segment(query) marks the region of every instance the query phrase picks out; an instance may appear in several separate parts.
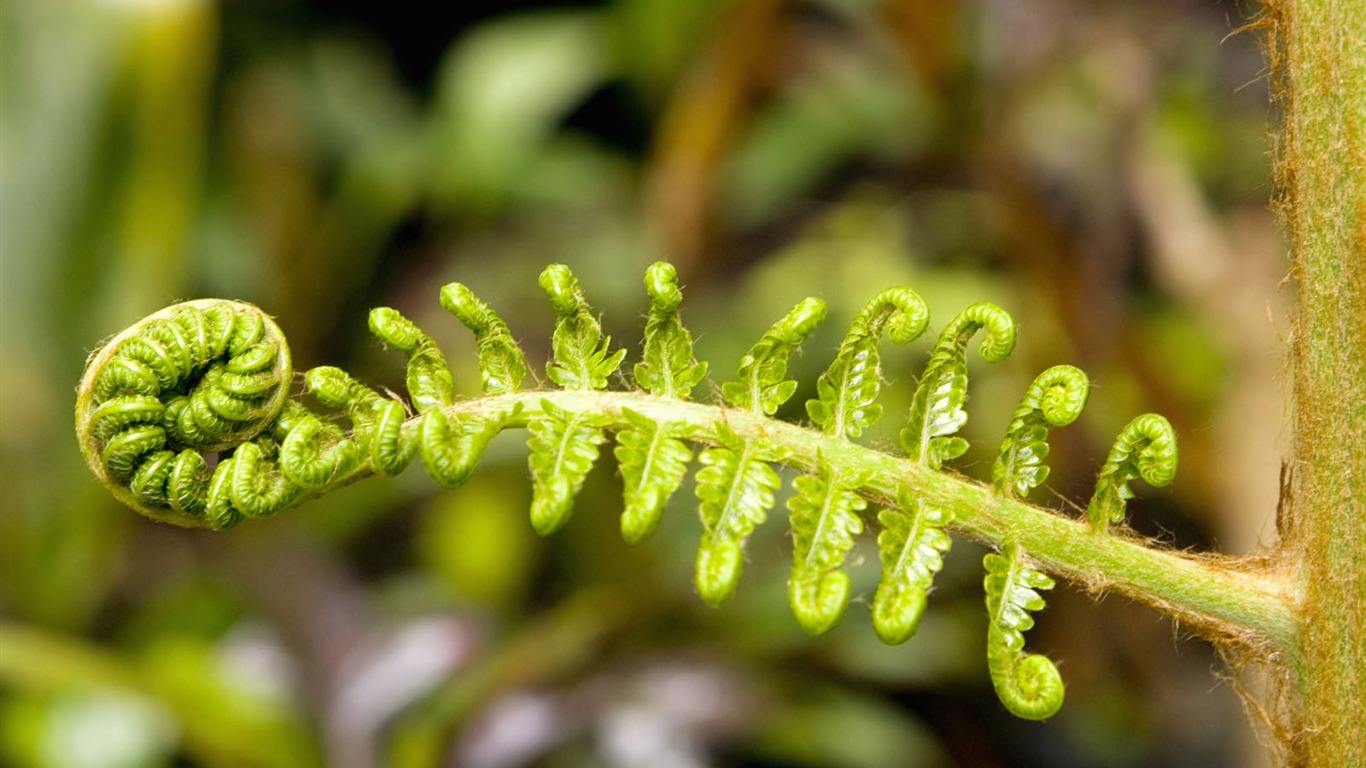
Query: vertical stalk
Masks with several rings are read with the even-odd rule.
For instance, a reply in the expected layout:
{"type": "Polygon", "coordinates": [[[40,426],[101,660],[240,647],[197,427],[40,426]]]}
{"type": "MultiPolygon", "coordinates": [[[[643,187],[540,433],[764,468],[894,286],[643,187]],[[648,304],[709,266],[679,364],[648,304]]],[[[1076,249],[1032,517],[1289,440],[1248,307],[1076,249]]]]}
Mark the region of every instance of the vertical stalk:
{"type": "Polygon", "coordinates": [[[1366,766],[1366,730],[1361,712],[1366,698],[1366,0],[1277,0],[1270,4],[1280,95],[1285,111],[1278,169],[1299,301],[1292,339],[1294,415],[1291,502],[1285,549],[1293,576],[1301,580],[1302,643],[1293,682],[1297,699],[1295,761],[1310,766],[1366,766]]]}

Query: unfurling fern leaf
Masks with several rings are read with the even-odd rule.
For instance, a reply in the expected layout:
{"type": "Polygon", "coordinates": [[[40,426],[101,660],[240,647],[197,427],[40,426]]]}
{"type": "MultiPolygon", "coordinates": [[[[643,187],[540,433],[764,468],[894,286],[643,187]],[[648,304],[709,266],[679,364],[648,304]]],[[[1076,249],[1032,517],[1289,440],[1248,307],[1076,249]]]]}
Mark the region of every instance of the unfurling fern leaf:
{"type": "Polygon", "coordinates": [[[1157,414],[1150,413],[1134,418],[1118,435],[1099,474],[1095,490],[1087,510],[1088,519],[1095,530],[1103,532],[1109,524],[1121,522],[1125,516],[1126,501],[1135,495],[1128,483],[1140,477],[1151,486],[1158,487],[1167,485],[1174,479],[1178,462],[1178,449],[1175,433],[1167,419],[1157,414]]]}
{"type": "Polygon", "coordinates": [[[407,389],[415,409],[420,413],[449,406],[453,400],[453,378],[446,361],[434,340],[396,310],[384,307],[372,309],[369,318],[370,331],[387,346],[404,352],[407,357],[407,389]]]}
{"type": "Polygon", "coordinates": [[[942,567],[943,555],[950,549],[951,539],[942,529],[951,519],[950,512],[934,505],[923,503],[904,490],[897,506],[882,510],[877,517],[884,528],[878,537],[882,574],[873,602],[873,623],[879,638],[885,643],[893,645],[905,642],[915,634],[926,607],[927,596],[934,577],[942,567]]]}
{"type": "Polygon", "coordinates": [[[849,600],[850,579],[842,569],[847,554],[853,548],[855,536],[863,531],[863,523],[858,513],[867,507],[867,502],[852,490],[868,480],[867,475],[845,480],[827,469],[819,475],[802,475],[794,480],[795,495],[788,500],[794,541],[794,562],[789,584],[789,598],[792,609],[802,627],[811,634],[821,634],[834,627],[841,617],[849,600]]]}
{"type": "MultiPolygon", "coordinates": [[[[666,422],[658,423],[630,409],[622,409],[628,426],[618,433],[615,454],[623,480],[624,509],[621,520],[622,535],[629,542],[636,543],[650,536],[656,529],[669,499],[681,483],[692,456],[691,450],[678,438],[676,425],[666,422]]],[[[645,283],[651,302],[644,334],[643,360],[634,367],[635,382],[658,397],[686,399],[705,375],[707,364],[695,361],[691,334],[682,326],[678,316],[682,295],[676,283],[676,270],[667,262],[656,262],[646,272],[645,283]]]]}
{"type": "Polygon", "coordinates": [[[954,318],[941,334],[914,395],[907,427],[901,431],[901,443],[913,460],[937,469],[946,461],[962,455],[968,447],[966,441],[954,435],[968,419],[963,407],[967,393],[966,348],[973,335],[985,327],[987,335],[979,347],[980,355],[989,362],[999,362],[1009,355],[1015,344],[1016,325],[1009,314],[997,305],[983,302],[971,305],[954,318]]]}
{"type": "Polygon", "coordinates": [[[723,424],[716,424],[718,446],[704,451],[698,458],[703,467],[697,474],[696,494],[700,502],[700,515],[704,529],[697,559],[696,584],[702,599],[712,606],[721,605],[733,595],[743,570],[743,542],[765,518],[775,502],[774,495],[781,481],[769,462],[783,461],[788,453],[777,447],[744,440],[723,424]]]}
{"type": "Polygon", "coordinates": [[[829,435],[858,437],[880,417],[881,407],[875,403],[881,385],[878,342],[884,329],[890,324],[892,341],[899,344],[907,344],[919,337],[928,325],[929,311],[922,299],[912,289],[901,287],[886,290],[871,301],[854,320],[832,363],[817,381],[818,398],[807,402],[806,407],[811,419],[829,435]]]}
{"type": "Polygon", "coordinates": [[[547,372],[552,381],[563,388],[596,390],[605,388],[609,377],[617,370],[625,354],[623,349],[609,355],[610,339],[602,337],[600,325],[584,298],[577,280],[567,266],[556,264],[545,268],[540,277],[540,285],[550,299],[559,317],[552,339],[555,361],[547,366],[547,372]]]}
{"type": "Polygon", "coordinates": [[[646,272],[645,283],[651,302],[644,331],[643,358],[633,369],[636,384],[655,395],[670,398],[688,399],[691,392],[705,377],[708,365],[694,358],[692,335],[680,323],[678,308],[682,300],[682,292],[676,284],[676,269],[666,262],[656,262],[646,272]]]}
{"type": "Polygon", "coordinates": [[[500,412],[491,417],[459,416],[451,417],[441,410],[434,410],[423,415],[419,443],[423,462],[430,476],[441,485],[452,488],[463,484],[477,466],[490,442],[520,411],[520,405],[512,410],[500,412]]]}
{"type": "Polygon", "coordinates": [[[764,415],[771,415],[796,392],[797,381],[786,379],[787,365],[792,355],[806,339],[825,320],[827,308],[823,300],[808,298],[798,304],[786,315],[771,327],[741,360],[736,381],[724,383],[721,394],[731,406],[764,415]]]}
{"type": "Polygon", "coordinates": [[[1054,588],[1053,579],[1024,565],[1022,552],[1014,539],[1005,542],[1002,554],[987,554],[983,562],[987,572],[984,582],[989,620],[987,650],[989,672],[998,697],[1011,713],[1024,719],[1041,720],[1049,718],[1061,708],[1065,694],[1063,682],[1053,662],[1043,655],[1023,653],[1024,632],[1033,627],[1035,621],[1029,614],[1044,607],[1045,602],[1038,591],[1054,588]]]}
{"type": "Polygon", "coordinates": [[[622,536],[628,542],[637,543],[649,537],[656,529],[669,499],[681,483],[693,454],[685,444],[673,434],[674,427],[668,422],[658,423],[628,408],[621,413],[629,426],[618,433],[615,454],[623,480],[625,505],[621,520],[622,536]]]}
{"type": "MultiPolygon", "coordinates": [[[[719,605],[729,599],[737,587],[743,564],[743,543],[757,525],[762,523],[775,502],[774,494],[781,481],[768,462],[782,461],[787,454],[773,447],[743,440],[724,424],[716,424],[718,446],[704,451],[699,458],[704,467],[698,472],[696,489],[704,531],[698,555],[696,580],[699,593],[710,605],[719,605]]],[[[827,316],[825,303],[808,297],[772,326],[741,360],[736,381],[723,384],[722,395],[729,405],[761,415],[771,415],[794,394],[797,382],[785,379],[790,357],[827,316]]]]}
{"type": "Polygon", "coordinates": [[[527,366],[524,355],[504,321],[486,304],[476,297],[470,289],[458,282],[444,285],[440,292],[440,302],[443,308],[452,314],[475,335],[483,393],[487,395],[503,394],[517,391],[527,372],[527,366]]]}
{"type": "Polygon", "coordinates": [[[541,400],[541,414],[529,420],[528,428],[532,435],[528,442],[531,452],[528,460],[533,480],[533,492],[530,515],[533,528],[541,535],[549,535],[564,525],[571,516],[574,498],[599,455],[598,446],[607,439],[598,420],[592,413],[572,412],[558,407],[547,400],[541,400]]]}
{"type": "Polygon", "coordinates": [[[1084,408],[1089,392],[1089,381],[1084,372],[1072,366],[1060,365],[1045,370],[1031,383],[1013,416],[992,471],[993,484],[998,493],[1012,497],[1024,497],[1047,478],[1050,469],[1043,463],[1049,452],[1047,437],[1050,427],[1065,426],[1076,420],[1084,408]]]}
{"type": "Polygon", "coordinates": [[[348,373],[333,367],[318,367],[310,370],[305,378],[305,387],[325,405],[346,411],[353,424],[352,439],[358,444],[361,454],[369,458],[374,469],[388,476],[395,476],[410,464],[418,449],[414,425],[407,422],[407,412],[401,402],[384,396],[354,380],[348,373]]]}

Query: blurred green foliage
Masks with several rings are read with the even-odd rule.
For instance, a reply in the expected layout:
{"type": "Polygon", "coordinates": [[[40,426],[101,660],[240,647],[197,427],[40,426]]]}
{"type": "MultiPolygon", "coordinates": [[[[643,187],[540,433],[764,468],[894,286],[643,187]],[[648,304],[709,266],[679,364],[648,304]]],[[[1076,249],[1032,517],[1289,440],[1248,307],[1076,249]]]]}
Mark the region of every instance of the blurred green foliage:
{"type": "MultiPolygon", "coordinates": [[[[1030,641],[1064,664],[1070,704],[1050,725],[1019,724],[999,709],[986,678],[979,547],[961,541],[948,558],[919,637],[903,648],[881,647],[856,605],[844,627],[813,641],[786,610],[789,537],[778,519],[756,532],[735,604],[704,609],[689,579],[699,529],[689,489],[679,493],[654,540],[627,547],[616,533],[621,491],[608,461],[590,476],[569,528],[543,541],[527,525],[526,446],[513,435],[501,436],[468,486],[442,493],[420,473],[353,487],[281,519],[218,535],[156,527],[119,508],[82,466],[69,415],[84,355],[116,330],[174,300],[214,294],[256,302],[279,316],[300,367],[335,363],[397,389],[402,366],[365,335],[365,310],[391,304],[418,320],[448,351],[460,393],[477,392],[472,342],[437,305],[437,287],[460,279],[503,314],[534,360],[545,360],[554,316],[535,284],[545,263],[570,263],[615,341],[633,348],[646,304],[640,276],[659,257],[679,265],[699,354],[723,378],[762,330],[805,294],[824,298],[832,315],[791,368],[803,387],[784,414],[795,419],[853,315],[883,287],[909,283],[931,304],[934,328],[973,301],[999,302],[1023,322],[1016,356],[974,378],[966,473],[986,467],[1021,390],[1048,364],[1078,363],[1098,382],[1090,413],[1054,445],[1053,492],[1083,499],[1113,432],[1141,409],[1171,413],[1191,469],[1134,523],[1177,544],[1249,549],[1265,519],[1229,518],[1229,508],[1269,513],[1276,424],[1248,437],[1235,406],[1275,392],[1274,328],[1253,334],[1279,270],[1266,209],[1266,95],[1254,42],[1228,34],[1227,6],[1035,0],[1019,3],[894,0],[623,0],[607,3],[472,3],[452,21],[420,4],[237,0],[13,0],[0,4],[0,279],[0,762],[22,766],[657,766],[1242,766],[1247,730],[1232,694],[1209,683],[1210,650],[1172,639],[1146,612],[1062,591],[1030,641]],[[1192,376],[1162,377],[1175,357],[1192,376]]],[[[928,345],[884,350],[886,414],[867,442],[891,448],[928,345]]],[[[869,538],[855,549],[855,602],[871,600],[877,556],[869,538]]]]}

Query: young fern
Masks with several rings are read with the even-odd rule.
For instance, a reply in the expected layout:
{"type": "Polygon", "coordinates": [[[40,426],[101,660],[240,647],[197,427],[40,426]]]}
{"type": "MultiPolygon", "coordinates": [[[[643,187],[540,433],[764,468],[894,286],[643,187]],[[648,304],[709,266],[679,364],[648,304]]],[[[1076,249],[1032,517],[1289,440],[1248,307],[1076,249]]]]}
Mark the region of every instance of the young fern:
{"type": "MultiPolygon", "coordinates": [[[[570,518],[574,498],[599,455],[598,446],[606,440],[603,423],[592,414],[566,411],[543,399],[540,412],[527,424],[531,434],[529,464],[533,480],[531,522],[538,534],[547,535],[559,529],[570,518]]],[[[539,282],[559,316],[552,340],[554,361],[547,366],[547,373],[553,382],[567,389],[603,389],[625,356],[625,349],[609,354],[610,338],[602,338],[600,327],[569,268],[563,265],[552,265],[543,271],[539,282]]]]}
{"type": "MultiPolygon", "coordinates": [[[[899,459],[852,442],[879,419],[880,337],[904,344],[918,337],[929,322],[924,303],[908,287],[883,291],[856,318],[806,409],[817,431],[771,418],[798,388],[786,372],[791,356],[826,317],[824,302],[807,298],[771,327],[741,360],[735,380],[721,385],[722,403],[707,405],[688,401],[707,371],[677,313],[682,299],[673,266],[660,262],[645,273],[649,307],[641,359],[632,369],[639,392],[606,392],[626,353],[612,348],[568,267],[551,265],[540,280],[558,316],[548,377],[559,388],[521,392],[527,361],[499,316],[458,282],[441,288],[441,304],[475,335],[482,395],[467,400],[457,396],[447,363],[432,338],[392,308],[373,311],[370,328],[386,346],[405,354],[408,403],[366,387],[338,368],[315,367],[304,376],[304,389],[349,426],[287,398],[293,369],[280,329],[256,307],[238,302],[202,299],[168,307],[117,335],[90,357],[77,397],[76,422],[81,448],[92,470],[121,501],[155,520],[219,529],[272,514],[372,474],[396,475],[420,456],[429,474],[442,486],[457,486],[471,475],[491,440],[507,427],[529,430],[533,528],[545,535],[559,529],[571,516],[573,501],[612,430],[623,484],[622,536],[633,543],[651,535],[699,446],[696,488],[702,530],[695,581],[703,601],[717,606],[733,596],[743,567],[745,541],[774,506],[781,463],[799,470],[788,505],[795,549],[788,598],[802,628],[820,634],[838,623],[851,597],[845,559],[864,528],[869,501],[887,506],[877,515],[881,578],[873,602],[873,624],[884,642],[899,644],[913,635],[925,608],[926,596],[951,542],[946,529],[952,524],[1003,548],[987,558],[988,666],[1003,703],[1021,717],[1046,718],[1062,703],[1062,682],[1047,658],[1023,654],[1023,635],[1053,580],[1025,565],[1024,545],[1051,567],[1090,575],[1090,564],[1068,553],[1152,558],[1190,574],[1192,565],[1116,537],[1097,538],[1085,531],[1046,558],[1036,552],[1043,528],[1065,537],[1076,524],[1021,501],[1047,477],[1047,429],[1074,421],[1087,397],[1086,376],[1070,366],[1051,367],[1034,381],[1011,422],[987,489],[937,471],[967,448],[957,432],[966,420],[966,347],[979,329],[987,332],[979,351],[988,362],[1006,358],[1015,343],[1015,325],[1005,310],[990,304],[973,304],[944,328],[918,385],[901,439],[910,459],[899,459]],[[1001,521],[1029,519],[1016,530],[1001,521]]],[[[1175,471],[1176,444],[1166,420],[1150,415],[1137,418],[1122,433],[1102,470],[1088,516],[1096,529],[1121,519],[1132,478],[1165,485],[1175,471]]],[[[1250,588],[1241,604],[1206,603],[1201,609],[1253,626],[1279,607],[1250,588]]],[[[1191,600],[1170,589],[1165,600],[1191,600]]]]}
{"type": "MultiPolygon", "coordinates": [[[[681,482],[693,457],[692,453],[679,437],[679,427],[675,423],[655,421],[628,408],[622,411],[629,426],[618,433],[615,454],[623,481],[624,507],[621,520],[622,535],[628,542],[637,543],[647,538],[656,530],[668,501],[681,482]]],[[[692,336],[682,325],[677,312],[682,300],[674,266],[665,262],[656,262],[646,271],[645,284],[651,303],[644,333],[643,360],[634,366],[634,378],[637,384],[657,397],[685,400],[705,376],[707,364],[694,359],[692,336]]]]}
{"type": "Polygon", "coordinates": [[[1089,380],[1085,373],[1073,366],[1059,365],[1045,370],[1031,383],[1013,416],[992,471],[992,481],[997,493],[1012,497],[1026,497],[1032,489],[1043,483],[1049,474],[1049,468],[1043,463],[1049,452],[1047,437],[1050,428],[1069,425],[1080,416],[1089,394],[1089,380]]]}
{"type": "MultiPolygon", "coordinates": [[[[786,460],[786,451],[744,440],[723,423],[715,424],[717,446],[703,451],[698,459],[704,468],[698,472],[696,489],[703,532],[697,560],[696,585],[706,603],[720,606],[734,594],[742,571],[744,542],[773,506],[780,480],[770,463],[786,460]]],[[[771,415],[795,393],[797,382],[784,379],[791,356],[826,317],[826,305],[818,299],[806,298],[773,325],[742,359],[736,381],[723,384],[722,395],[731,406],[762,415],[771,415]]]]}
{"type": "Polygon", "coordinates": [[[1087,508],[1087,517],[1094,530],[1103,531],[1112,523],[1119,523],[1124,519],[1127,500],[1135,496],[1128,483],[1137,478],[1141,478],[1150,485],[1156,487],[1166,486],[1174,479],[1178,461],[1178,449],[1175,433],[1168,420],[1157,414],[1145,414],[1137,417],[1127,424],[1117,437],[1099,474],[1095,490],[1087,508]]]}
{"type": "MultiPolygon", "coordinates": [[[[800,624],[811,634],[821,634],[837,625],[850,599],[850,579],[842,569],[848,552],[854,547],[854,537],[864,529],[860,513],[868,503],[852,490],[867,481],[867,476],[843,477],[824,464],[818,475],[803,475],[794,480],[795,495],[789,499],[795,553],[789,588],[789,603],[800,624]]],[[[921,298],[908,287],[888,289],[873,299],[854,320],[830,366],[817,380],[818,398],[806,402],[807,413],[826,434],[836,438],[857,437],[880,418],[881,408],[875,403],[881,384],[878,345],[882,332],[890,327],[889,335],[896,344],[907,344],[921,336],[929,321],[929,310],[921,298]]]]}
{"type": "MultiPolygon", "coordinates": [[[[1005,310],[991,303],[977,303],[964,310],[943,330],[915,392],[907,425],[901,432],[901,442],[915,463],[939,469],[944,461],[961,456],[967,449],[967,441],[954,435],[968,419],[963,407],[967,394],[966,348],[972,337],[981,329],[988,331],[978,351],[989,363],[1004,360],[1015,347],[1016,324],[1005,310]]],[[[902,644],[915,634],[925,609],[927,592],[952,542],[940,529],[952,520],[950,511],[932,508],[932,504],[903,493],[898,499],[898,506],[886,509],[878,517],[885,530],[877,537],[883,573],[873,604],[874,626],[881,640],[889,644],[902,644]]]]}
{"type": "Polygon", "coordinates": [[[984,563],[987,573],[984,582],[989,620],[987,644],[988,666],[993,685],[1001,701],[1011,713],[1023,719],[1042,720],[1051,717],[1061,708],[1064,698],[1064,685],[1056,667],[1046,656],[1023,653],[1024,633],[1035,624],[1029,612],[1041,609],[1045,602],[1037,591],[1051,589],[1056,585],[1053,579],[1024,565],[1022,552],[1017,542],[1011,538],[1004,544],[1002,554],[991,553],[985,556],[984,563]]]}

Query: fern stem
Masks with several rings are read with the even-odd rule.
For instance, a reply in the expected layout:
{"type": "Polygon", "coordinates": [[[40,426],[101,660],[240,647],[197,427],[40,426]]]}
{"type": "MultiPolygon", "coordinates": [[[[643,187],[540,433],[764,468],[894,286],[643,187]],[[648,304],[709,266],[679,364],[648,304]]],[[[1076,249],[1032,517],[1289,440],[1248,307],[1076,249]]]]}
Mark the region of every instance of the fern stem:
{"type": "Polygon", "coordinates": [[[1366,300],[1366,91],[1366,1],[1277,0],[1268,4],[1280,96],[1285,110],[1282,140],[1276,143],[1282,210],[1292,252],[1291,274],[1298,287],[1298,307],[1292,339],[1294,413],[1292,477],[1285,524],[1286,572],[1297,576],[1304,594],[1298,609],[1304,625],[1303,652],[1292,670],[1298,701],[1291,760],[1311,767],[1366,766],[1361,707],[1366,697],[1366,600],[1362,600],[1363,568],[1366,556],[1366,300]]]}
{"type": "MultiPolygon", "coordinates": [[[[507,426],[522,427],[539,412],[542,399],[573,414],[587,413],[612,432],[630,426],[621,409],[626,408],[656,421],[675,423],[680,437],[704,445],[717,445],[716,423],[723,423],[747,442],[763,443],[791,453],[785,464],[814,474],[822,461],[834,475],[855,477],[873,472],[868,480],[854,489],[875,502],[892,505],[903,487],[926,502],[953,511],[952,528],[966,535],[999,545],[1012,536],[1044,570],[1067,577],[1094,591],[1109,590],[1158,607],[1208,636],[1236,640],[1253,647],[1295,648],[1299,622],[1277,580],[1230,568],[1228,561],[1155,549],[1135,537],[1120,535],[1097,536],[1082,520],[1069,519],[1049,510],[993,493],[990,487],[810,429],[741,410],[656,397],[642,392],[582,391],[532,391],[472,399],[449,406],[449,415],[491,417],[521,405],[520,415],[510,420],[507,426]]],[[[372,472],[368,466],[346,479],[348,483],[372,472]]]]}

